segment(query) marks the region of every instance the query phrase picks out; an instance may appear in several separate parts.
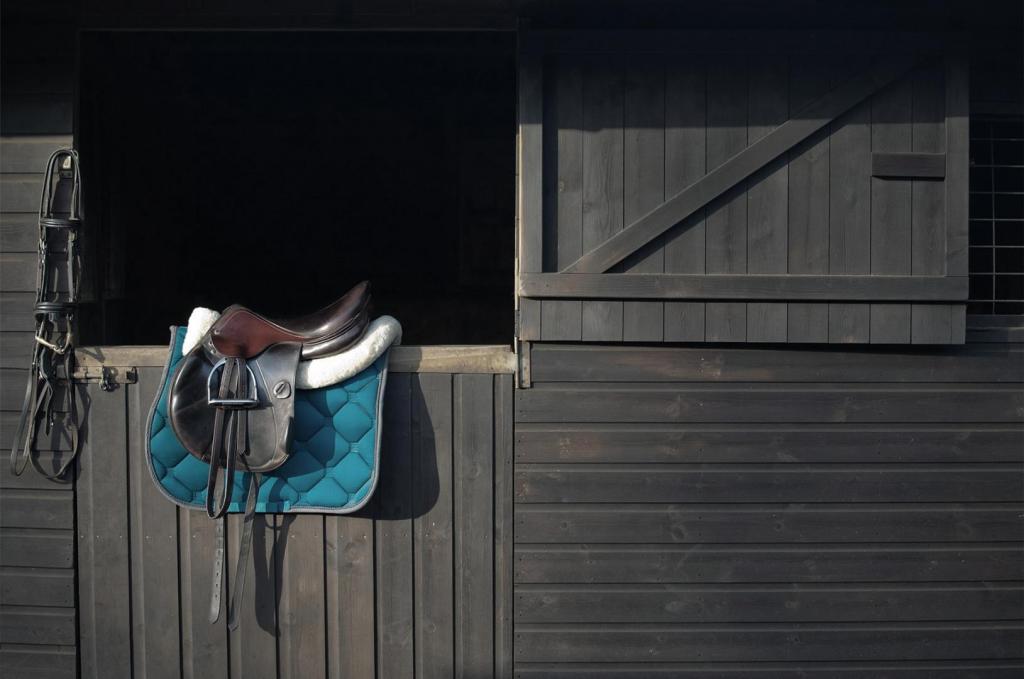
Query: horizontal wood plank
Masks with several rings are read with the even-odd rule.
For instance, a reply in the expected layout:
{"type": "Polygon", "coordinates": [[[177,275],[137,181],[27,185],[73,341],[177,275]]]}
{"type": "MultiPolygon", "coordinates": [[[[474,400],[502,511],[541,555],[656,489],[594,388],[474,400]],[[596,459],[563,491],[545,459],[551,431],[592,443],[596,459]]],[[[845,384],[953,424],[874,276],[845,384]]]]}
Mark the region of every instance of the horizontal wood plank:
{"type": "MultiPolygon", "coordinates": [[[[392,348],[389,357],[389,370],[403,373],[515,374],[516,356],[508,345],[446,345],[441,346],[397,346],[392,348]]],[[[141,346],[96,346],[80,347],[76,349],[77,376],[102,367],[163,367],[167,360],[167,346],[141,346]]]]}
{"type": "Polygon", "coordinates": [[[521,585],[517,588],[515,603],[516,620],[520,623],[772,623],[977,620],[1016,620],[1024,606],[1024,585],[1017,583],[840,584],[735,584],[727,585],[653,584],[578,585],[560,584],[521,585]]]}
{"type": "MultiPolygon", "coordinates": [[[[45,431],[45,427],[36,433],[35,450],[44,453],[60,452],[65,453],[72,449],[69,430],[64,426],[62,418],[57,418],[49,432],[45,431]]],[[[11,445],[20,419],[20,412],[16,410],[0,412],[0,440],[4,441],[6,445],[11,445]]],[[[16,481],[0,472],[0,487],[18,487],[22,484],[29,484],[24,487],[38,487],[35,481],[16,481]]],[[[24,390],[28,373],[26,369],[17,374],[16,380],[21,383],[21,389],[24,390]]],[[[45,462],[53,461],[52,455],[44,455],[39,458],[45,462]]],[[[2,373],[6,379],[12,373],[5,369],[2,373]]],[[[19,401],[15,407],[20,408],[21,404],[19,401]]],[[[45,488],[54,488],[52,483],[45,488]]]]}
{"type": "Polygon", "coordinates": [[[678,545],[601,545],[579,544],[549,545],[536,544],[520,545],[515,548],[515,578],[518,583],[759,583],[836,582],[900,582],[985,581],[1016,580],[1024,569],[1024,545],[1011,543],[969,544],[948,544],[772,545],[732,545],[710,544],[678,545]]]}
{"type": "Polygon", "coordinates": [[[32,173],[22,173],[0,174],[0,211],[4,212],[27,213],[34,212],[38,213],[41,190],[43,185],[43,173],[45,166],[32,173]]]}
{"type": "Polygon", "coordinates": [[[517,420],[523,422],[575,422],[800,423],[945,423],[956,422],[1021,423],[1024,419],[1024,393],[1016,385],[937,385],[925,387],[894,385],[831,385],[817,388],[803,385],[788,387],[747,384],[684,387],[638,386],[606,388],[569,387],[550,388],[538,387],[523,391],[516,402],[517,420]]]}
{"type": "Polygon", "coordinates": [[[35,296],[32,292],[0,292],[0,329],[6,331],[33,332],[35,328],[34,308],[35,296]]]}
{"type": "Polygon", "coordinates": [[[520,294],[528,298],[625,299],[755,300],[847,301],[851,302],[888,301],[945,302],[966,301],[968,294],[967,277],[947,276],[791,275],[779,274],[761,275],[747,274],[645,274],[539,273],[520,275],[520,294]]]}
{"type": "Polygon", "coordinates": [[[773,502],[970,502],[993,501],[1012,502],[1024,497],[1024,468],[1020,464],[860,465],[817,465],[795,464],[773,465],[730,464],[726,465],[692,464],[667,465],[579,464],[571,465],[521,464],[516,466],[515,481],[516,498],[519,503],[680,502],[708,503],[773,502]]]}
{"type": "Polygon", "coordinates": [[[708,679],[834,679],[838,676],[844,679],[1019,679],[1024,668],[1024,661],[1005,661],[971,660],[967,661],[904,661],[776,662],[739,663],[725,662],[659,662],[571,663],[516,663],[516,677],[524,679],[588,679],[595,677],[602,679],[664,679],[668,677],[678,677],[708,679]]]}
{"type": "Polygon", "coordinates": [[[71,645],[75,643],[75,608],[54,608],[31,606],[14,606],[2,605],[0,609],[0,635],[4,640],[4,644],[32,644],[71,645]]]}
{"type": "Polygon", "coordinates": [[[0,565],[18,567],[61,568],[69,568],[73,566],[74,550],[74,533],[70,530],[41,530],[0,527],[0,565]]]}
{"type": "Polygon", "coordinates": [[[73,504],[70,500],[66,491],[60,490],[25,490],[5,489],[0,496],[0,521],[4,527],[18,528],[69,529],[73,527],[73,504]]]}
{"type": "Polygon", "coordinates": [[[940,179],[945,178],[946,160],[946,155],[942,153],[907,152],[896,153],[874,152],[872,156],[872,175],[876,177],[891,178],[940,179]]]}
{"type": "Polygon", "coordinates": [[[944,541],[967,542],[1019,541],[1024,525],[1024,505],[1016,503],[953,504],[898,503],[873,505],[813,504],[742,504],[738,505],[656,504],[605,504],[591,505],[516,505],[516,543],[679,543],[815,543],[940,542],[944,541]]]}
{"type": "Polygon", "coordinates": [[[0,605],[43,606],[75,608],[74,592],[75,576],[73,569],[16,568],[15,567],[0,567],[0,605]]]}
{"type": "Polygon", "coordinates": [[[516,428],[516,462],[532,463],[662,463],[679,462],[702,463],[771,463],[780,464],[869,462],[878,463],[975,463],[1024,461],[1024,427],[995,425],[953,425],[941,423],[932,425],[818,425],[799,427],[787,425],[691,425],[683,427],[668,425],[627,425],[523,424],[516,428]]]}
{"type": "Polygon", "coordinates": [[[815,349],[795,348],[790,349],[728,348],[581,346],[538,344],[531,349],[532,381],[629,382],[713,381],[774,382],[1024,382],[1024,348],[1016,346],[998,347],[958,347],[897,350],[830,348],[815,349]]]}
{"type": "Polygon", "coordinates": [[[24,677],[34,679],[75,679],[77,671],[77,659],[76,650],[73,645],[49,645],[9,644],[5,643],[0,649],[0,675],[12,677],[24,677]]]}
{"type": "Polygon", "coordinates": [[[989,623],[852,623],[769,625],[744,624],[707,626],[691,625],[560,625],[540,624],[520,625],[517,631],[516,660],[533,662],[619,662],[657,659],[661,661],[817,661],[858,660],[862,658],[898,658],[902,660],[956,660],[966,658],[1017,659],[1024,635],[1024,623],[1001,622],[989,623]]]}
{"type": "Polygon", "coordinates": [[[38,215],[34,212],[29,213],[0,213],[0,252],[37,252],[38,236],[38,215]]]}
{"type": "Polygon", "coordinates": [[[6,136],[0,137],[0,173],[44,173],[50,155],[56,150],[69,147],[72,142],[72,137],[65,135],[46,135],[34,136],[26,135],[24,136],[6,136]]]}

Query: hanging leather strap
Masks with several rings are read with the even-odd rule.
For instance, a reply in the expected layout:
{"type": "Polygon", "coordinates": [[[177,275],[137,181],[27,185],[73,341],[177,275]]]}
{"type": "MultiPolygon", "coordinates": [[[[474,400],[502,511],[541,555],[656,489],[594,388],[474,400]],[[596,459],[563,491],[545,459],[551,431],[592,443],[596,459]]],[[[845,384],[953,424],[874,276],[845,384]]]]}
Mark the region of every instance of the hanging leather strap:
{"type": "MultiPolygon", "coordinates": [[[[244,592],[251,552],[254,518],[261,475],[249,472],[249,482],[247,486],[247,499],[234,577],[231,583],[231,590],[228,606],[228,630],[236,630],[239,623],[238,611],[244,592]]],[[[218,520],[216,526],[213,567],[213,575],[209,616],[210,624],[215,623],[219,618],[225,569],[224,565],[226,549],[224,521],[218,520]]]]}
{"type": "Polygon", "coordinates": [[[30,459],[38,473],[52,480],[62,479],[74,461],[79,449],[79,424],[75,391],[71,383],[74,367],[74,331],[80,279],[80,265],[77,246],[78,232],[81,226],[81,174],[77,152],[72,149],[61,149],[52,154],[47,165],[40,201],[36,298],[34,312],[36,323],[32,360],[10,458],[12,474],[21,475],[30,459]],[[71,437],[71,450],[56,473],[43,469],[35,454],[40,421],[45,420],[45,431],[49,434],[56,422],[58,410],[55,397],[64,383],[62,425],[71,437]],[[51,234],[62,231],[66,236],[63,263],[51,261],[51,234]],[[66,270],[67,291],[59,290],[62,267],[66,270]]]}
{"type": "Polygon", "coordinates": [[[245,589],[245,585],[251,553],[254,519],[261,474],[250,473],[250,481],[247,493],[247,499],[238,555],[229,603],[228,614],[228,630],[235,630],[239,625],[238,610],[245,589]]]}

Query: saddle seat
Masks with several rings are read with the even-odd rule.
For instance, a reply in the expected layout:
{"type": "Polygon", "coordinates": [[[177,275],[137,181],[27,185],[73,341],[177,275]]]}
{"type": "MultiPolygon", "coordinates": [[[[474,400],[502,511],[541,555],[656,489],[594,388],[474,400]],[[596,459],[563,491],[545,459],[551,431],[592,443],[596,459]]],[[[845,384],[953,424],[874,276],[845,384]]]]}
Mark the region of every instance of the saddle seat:
{"type": "Polygon", "coordinates": [[[369,323],[368,304],[370,297],[369,281],[362,281],[333,303],[311,314],[287,320],[272,320],[240,305],[233,305],[226,309],[210,331],[210,340],[218,352],[227,357],[248,359],[259,355],[272,345],[284,342],[301,344],[301,358],[309,359],[332,355],[343,351],[360,339],[369,323]]]}

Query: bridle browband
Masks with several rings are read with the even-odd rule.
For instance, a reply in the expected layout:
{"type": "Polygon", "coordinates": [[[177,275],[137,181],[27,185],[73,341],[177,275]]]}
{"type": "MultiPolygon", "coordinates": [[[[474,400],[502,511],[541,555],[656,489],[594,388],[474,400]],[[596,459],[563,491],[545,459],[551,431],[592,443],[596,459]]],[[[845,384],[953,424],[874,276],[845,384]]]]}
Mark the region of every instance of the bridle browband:
{"type": "Polygon", "coordinates": [[[52,480],[61,480],[74,461],[79,447],[79,423],[75,393],[70,381],[74,370],[74,349],[76,314],[79,299],[80,267],[78,236],[82,225],[80,164],[77,152],[72,149],[61,149],[50,155],[45,174],[39,209],[38,261],[34,315],[36,325],[31,365],[10,459],[12,474],[21,475],[30,459],[38,473],[52,480]],[[59,413],[63,411],[63,426],[71,437],[71,452],[54,474],[43,469],[35,453],[40,420],[45,419],[45,432],[50,433],[59,413]],[[59,247],[62,239],[53,237],[61,233],[65,236],[63,253],[52,250],[55,245],[59,247]],[[63,399],[56,398],[61,379],[65,381],[63,399]],[[62,271],[66,280],[67,290],[61,290],[62,271]]]}

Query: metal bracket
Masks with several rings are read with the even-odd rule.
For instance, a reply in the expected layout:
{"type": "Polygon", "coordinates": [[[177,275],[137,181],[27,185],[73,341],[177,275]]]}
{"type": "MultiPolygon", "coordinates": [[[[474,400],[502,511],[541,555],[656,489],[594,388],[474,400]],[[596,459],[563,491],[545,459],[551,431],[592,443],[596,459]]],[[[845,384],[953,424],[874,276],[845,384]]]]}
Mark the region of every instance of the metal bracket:
{"type": "Polygon", "coordinates": [[[138,373],[137,368],[130,366],[78,366],[72,376],[74,383],[99,383],[103,391],[113,391],[119,385],[136,384],[138,380],[138,373]]]}
{"type": "Polygon", "coordinates": [[[517,386],[520,388],[529,388],[532,386],[531,365],[531,351],[532,343],[528,341],[517,341],[518,349],[517,355],[518,360],[517,373],[517,386]]]}

